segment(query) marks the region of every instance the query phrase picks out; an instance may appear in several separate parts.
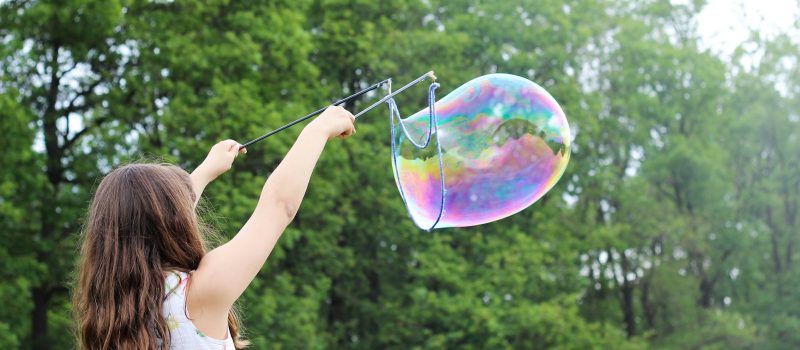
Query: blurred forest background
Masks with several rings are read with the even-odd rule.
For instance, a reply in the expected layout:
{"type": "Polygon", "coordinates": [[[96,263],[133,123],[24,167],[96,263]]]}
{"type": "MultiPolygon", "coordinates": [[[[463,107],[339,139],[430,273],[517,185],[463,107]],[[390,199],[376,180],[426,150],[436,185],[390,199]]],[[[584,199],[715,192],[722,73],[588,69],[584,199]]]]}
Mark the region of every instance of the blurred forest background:
{"type": "MultiPolygon", "coordinates": [[[[88,0],[0,2],[0,348],[74,349],[69,297],[82,221],[97,180],[118,164],[155,156],[193,170],[213,143],[229,137],[243,142],[386,76],[401,84],[434,69],[442,85],[441,96],[476,76],[499,71],[520,75],[543,85],[563,106],[575,135],[571,164],[557,186],[540,202],[513,217],[479,227],[422,232],[408,218],[391,173],[387,109],[372,112],[360,122],[357,137],[330,144],[318,166],[302,209],[240,304],[254,349],[800,349],[800,238],[797,233],[800,198],[800,39],[787,33],[765,37],[756,31],[728,58],[700,46],[696,20],[704,1],[626,0],[416,0],[148,1],[88,0]]],[[[257,144],[206,191],[203,216],[225,237],[235,233],[254,208],[261,186],[298,134],[299,127],[257,144]]],[[[402,94],[397,100],[406,116],[425,106],[424,86],[402,94]]],[[[346,106],[357,111],[369,100],[346,106]]]]}

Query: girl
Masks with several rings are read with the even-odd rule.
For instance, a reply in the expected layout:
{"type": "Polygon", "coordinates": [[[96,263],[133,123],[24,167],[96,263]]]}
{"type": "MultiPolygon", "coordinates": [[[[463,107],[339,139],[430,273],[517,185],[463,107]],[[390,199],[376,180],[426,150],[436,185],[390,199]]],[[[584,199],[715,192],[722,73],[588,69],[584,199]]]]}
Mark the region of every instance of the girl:
{"type": "Polygon", "coordinates": [[[251,217],[229,242],[207,253],[194,208],[205,186],[230,168],[239,150],[239,143],[229,140],[221,142],[212,148],[204,161],[191,175],[176,166],[149,164],[126,165],[113,171],[104,178],[94,194],[84,233],[74,303],[80,346],[86,349],[231,349],[244,347],[248,344],[240,338],[240,326],[232,306],[259,271],[279,238],[298,210],[314,167],[327,141],[334,137],[345,138],[355,133],[353,115],[340,107],[330,107],[304,129],[284,159],[267,180],[251,217]]]}

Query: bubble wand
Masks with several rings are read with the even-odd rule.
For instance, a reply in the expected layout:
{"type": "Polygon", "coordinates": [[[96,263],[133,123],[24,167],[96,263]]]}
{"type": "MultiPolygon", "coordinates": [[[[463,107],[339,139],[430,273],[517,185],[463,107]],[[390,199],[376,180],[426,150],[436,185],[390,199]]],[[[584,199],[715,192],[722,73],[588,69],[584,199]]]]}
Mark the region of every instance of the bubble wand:
{"type": "MultiPolygon", "coordinates": [[[[380,105],[386,103],[390,113],[392,167],[396,184],[409,215],[416,225],[423,230],[451,227],[467,227],[496,221],[528,208],[552,188],[563,174],[569,161],[572,138],[566,116],[557,101],[541,86],[523,77],[508,74],[494,73],[475,78],[457,88],[437,101],[435,93],[439,85],[430,71],[393,92],[391,79],[387,79],[334,103],[339,105],[380,87],[387,86],[386,95],[354,115],[358,118],[380,105]],[[428,90],[428,107],[403,119],[393,97],[427,79],[433,80],[428,90]]],[[[321,109],[272,131],[243,145],[248,146],[322,112],[326,109],[321,109]]]]}
{"type": "MultiPolygon", "coordinates": [[[[329,107],[326,106],[308,114],[289,123],[266,133],[241,145],[240,149],[247,147],[266,138],[297,124],[321,113],[329,107]]],[[[437,80],[432,71],[430,71],[392,93],[388,94],[377,102],[371,105],[354,116],[357,118],[381,104],[384,103],[396,95],[430,77],[433,81],[437,80]]],[[[377,89],[386,84],[391,84],[391,78],[389,78],[370,86],[347,97],[338,100],[331,105],[337,106],[352,100],[366,93],[377,89]]]]}

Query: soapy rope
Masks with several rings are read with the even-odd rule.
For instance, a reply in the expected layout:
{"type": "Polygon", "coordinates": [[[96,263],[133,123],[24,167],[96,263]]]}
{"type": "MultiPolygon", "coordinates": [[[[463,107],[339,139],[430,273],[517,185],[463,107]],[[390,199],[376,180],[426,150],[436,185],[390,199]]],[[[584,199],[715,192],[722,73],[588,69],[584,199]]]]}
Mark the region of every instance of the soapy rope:
{"type": "MultiPolygon", "coordinates": [[[[431,139],[435,137],[439,165],[441,196],[439,213],[435,221],[427,231],[434,229],[444,215],[446,193],[444,172],[444,168],[437,124],[437,120],[435,106],[435,91],[440,85],[434,81],[429,87],[428,94],[429,115],[428,116],[428,131],[424,141],[420,142],[415,141],[411,136],[402,119],[398,108],[393,98],[387,98],[387,102],[390,112],[391,138],[391,146],[393,166],[394,173],[402,199],[409,213],[411,212],[403,188],[397,164],[397,157],[399,152],[396,140],[395,119],[396,119],[404,135],[415,148],[422,149],[429,146],[431,139]]],[[[391,80],[388,86],[391,92],[391,80]]]]}

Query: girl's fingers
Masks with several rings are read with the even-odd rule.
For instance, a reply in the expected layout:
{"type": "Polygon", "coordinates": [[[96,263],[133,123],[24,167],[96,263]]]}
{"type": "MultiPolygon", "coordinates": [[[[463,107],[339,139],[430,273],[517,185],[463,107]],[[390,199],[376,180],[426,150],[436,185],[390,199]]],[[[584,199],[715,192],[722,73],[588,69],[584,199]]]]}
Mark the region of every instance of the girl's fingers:
{"type": "Polygon", "coordinates": [[[241,147],[241,146],[237,141],[231,140],[227,140],[223,142],[225,142],[227,150],[227,152],[234,152],[234,151],[238,153],[239,151],[239,147],[241,147]]]}
{"type": "Polygon", "coordinates": [[[339,135],[339,138],[344,139],[349,137],[355,134],[356,133],[356,129],[353,127],[352,127],[347,131],[346,131],[339,135]]]}

